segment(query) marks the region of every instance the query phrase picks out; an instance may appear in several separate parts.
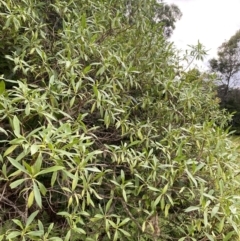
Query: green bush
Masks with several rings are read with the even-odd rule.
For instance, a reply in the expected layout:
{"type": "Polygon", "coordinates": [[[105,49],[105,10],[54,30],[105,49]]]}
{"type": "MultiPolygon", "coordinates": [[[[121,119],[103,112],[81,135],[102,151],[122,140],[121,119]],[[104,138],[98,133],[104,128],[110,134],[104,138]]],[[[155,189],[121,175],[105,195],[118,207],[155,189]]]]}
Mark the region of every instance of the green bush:
{"type": "Polygon", "coordinates": [[[222,240],[227,241],[239,236],[239,216],[237,171],[236,156],[223,128],[229,119],[219,108],[211,82],[211,76],[192,75],[188,78],[187,73],[179,80],[175,77],[180,62],[176,51],[163,35],[164,27],[161,21],[157,23],[153,21],[155,1],[151,0],[136,1],[137,9],[132,16],[128,14],[129,5],[123,0],[77,1],[69,0],[62,1],[0,0],[1,41],[0,54],[1,81],[0,85],[1,151],[0,159],[1,215],[0,240],[80,240],[84,241],[111,240],[222,240]]]}

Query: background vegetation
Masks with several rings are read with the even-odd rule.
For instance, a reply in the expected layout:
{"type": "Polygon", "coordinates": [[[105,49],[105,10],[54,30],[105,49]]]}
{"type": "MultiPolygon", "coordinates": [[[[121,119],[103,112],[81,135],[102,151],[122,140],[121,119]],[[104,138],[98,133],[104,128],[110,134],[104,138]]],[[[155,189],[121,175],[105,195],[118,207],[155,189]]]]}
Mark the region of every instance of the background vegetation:
{"type": "MultiPolygon", "coordinates": [[[[237,155],[225,129],[231,117],[220,108],[215,89],[214,76],[194,70],[186,72],[182,71],[178,52],[167,39],[181,13],[178,8],[151,0],[141,1],[109,0],[93,1],[87,0],[71,1],[0,0],[1,41],[0,50],[0,116],[1,122],[0,193],[0,240],[80,240],[84,241],[111,240],[202,240],[239,240],[239,219],[238,172],[237,155]]],[[[199,59],[206,53],[200,42],[183,58],[191,62],[194,57],[199,59]]]]}
{"type": "Polygon", "coordinates": [[[217,90],[218,96],[221,100],[220,107],[227,110],[231,113],[233,113],[233,117],[231,122],[229,124],[236,134],[240,134],[240,111],[239,107],[240,89],[239,90],[240,84],[240,77],[239,73],[240,67],[240,29],[227,41],[226,41],[219,47],[218,52],[218,58],[211,59],[209,62],[210,66],[210,70],[215,73],[216,73],[217,77],[217,90]]]}

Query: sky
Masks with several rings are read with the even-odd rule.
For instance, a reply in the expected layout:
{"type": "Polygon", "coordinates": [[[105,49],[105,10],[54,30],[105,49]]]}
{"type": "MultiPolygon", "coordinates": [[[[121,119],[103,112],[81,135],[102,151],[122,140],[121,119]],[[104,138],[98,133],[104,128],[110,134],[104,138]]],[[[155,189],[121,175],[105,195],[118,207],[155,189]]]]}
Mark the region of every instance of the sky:
{"type": "Polygon", "coordinates": [[[230,38],[236,31],[240,29],[240,0],[172,0],[166,0],[163,2],[169,3],[173,3],[177,5],[180,9],[182,13],[182,17],[176,24],[176,28],[173,33],[171,39],[175,44],[178,48],[183,50],[187,49],[187,45],[197,45],[198,40],[205,46],[208,51],[208,55],[205,60],[205,66],[209,58],[210,59],[217,56],[217,49],[222,43],[230,38]]]}

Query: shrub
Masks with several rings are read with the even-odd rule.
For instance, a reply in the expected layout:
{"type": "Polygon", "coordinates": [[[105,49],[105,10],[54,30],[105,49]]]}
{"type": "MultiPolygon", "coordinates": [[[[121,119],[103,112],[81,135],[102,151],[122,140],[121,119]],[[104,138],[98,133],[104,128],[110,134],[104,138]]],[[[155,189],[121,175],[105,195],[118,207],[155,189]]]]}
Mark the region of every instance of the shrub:
{"type": "Polygon", "coordinates": [[[219,108],[210,78],[195,77],[175,79],[179,61],[176,51],[164,36],[162,23],[152,21],[154,1],[141,1],[134,15],[134,21],[129,21],[128,6],[124,0],[100,1],[54,1],[36,2],[31,0],[15,1],[1,1],[1,47],[0,52],[2,79],[0,84],[1,152],[1,216],[2,224],[0,240],[142,240],[229,240],[238,236],[238,216],[237,189],[235,157],[226,131],[222,129],[229,119],[219,108]]]}

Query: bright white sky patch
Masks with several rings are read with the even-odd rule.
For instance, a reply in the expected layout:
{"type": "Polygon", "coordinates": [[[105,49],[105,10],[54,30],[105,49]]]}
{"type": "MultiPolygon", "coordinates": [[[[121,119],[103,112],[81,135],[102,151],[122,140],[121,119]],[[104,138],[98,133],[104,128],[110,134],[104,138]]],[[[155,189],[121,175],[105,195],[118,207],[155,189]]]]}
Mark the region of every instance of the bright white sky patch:
{"type": "Polygon", "coordinates": [[[166,3],[173,3],[177,5],[180,9],[183,14],[182,18],[176,23],[176,28],[173,33],[171,40],[175,43],[178,48],[183,50],[187,49],[187,45],[197,45],[198,40],[209,50],[207,59],[210,59],[216,56],[217,49],[224,41],[229,39],[236,31],[240,29],[240,0],[172,0],[165,0],[166,3]]]}

